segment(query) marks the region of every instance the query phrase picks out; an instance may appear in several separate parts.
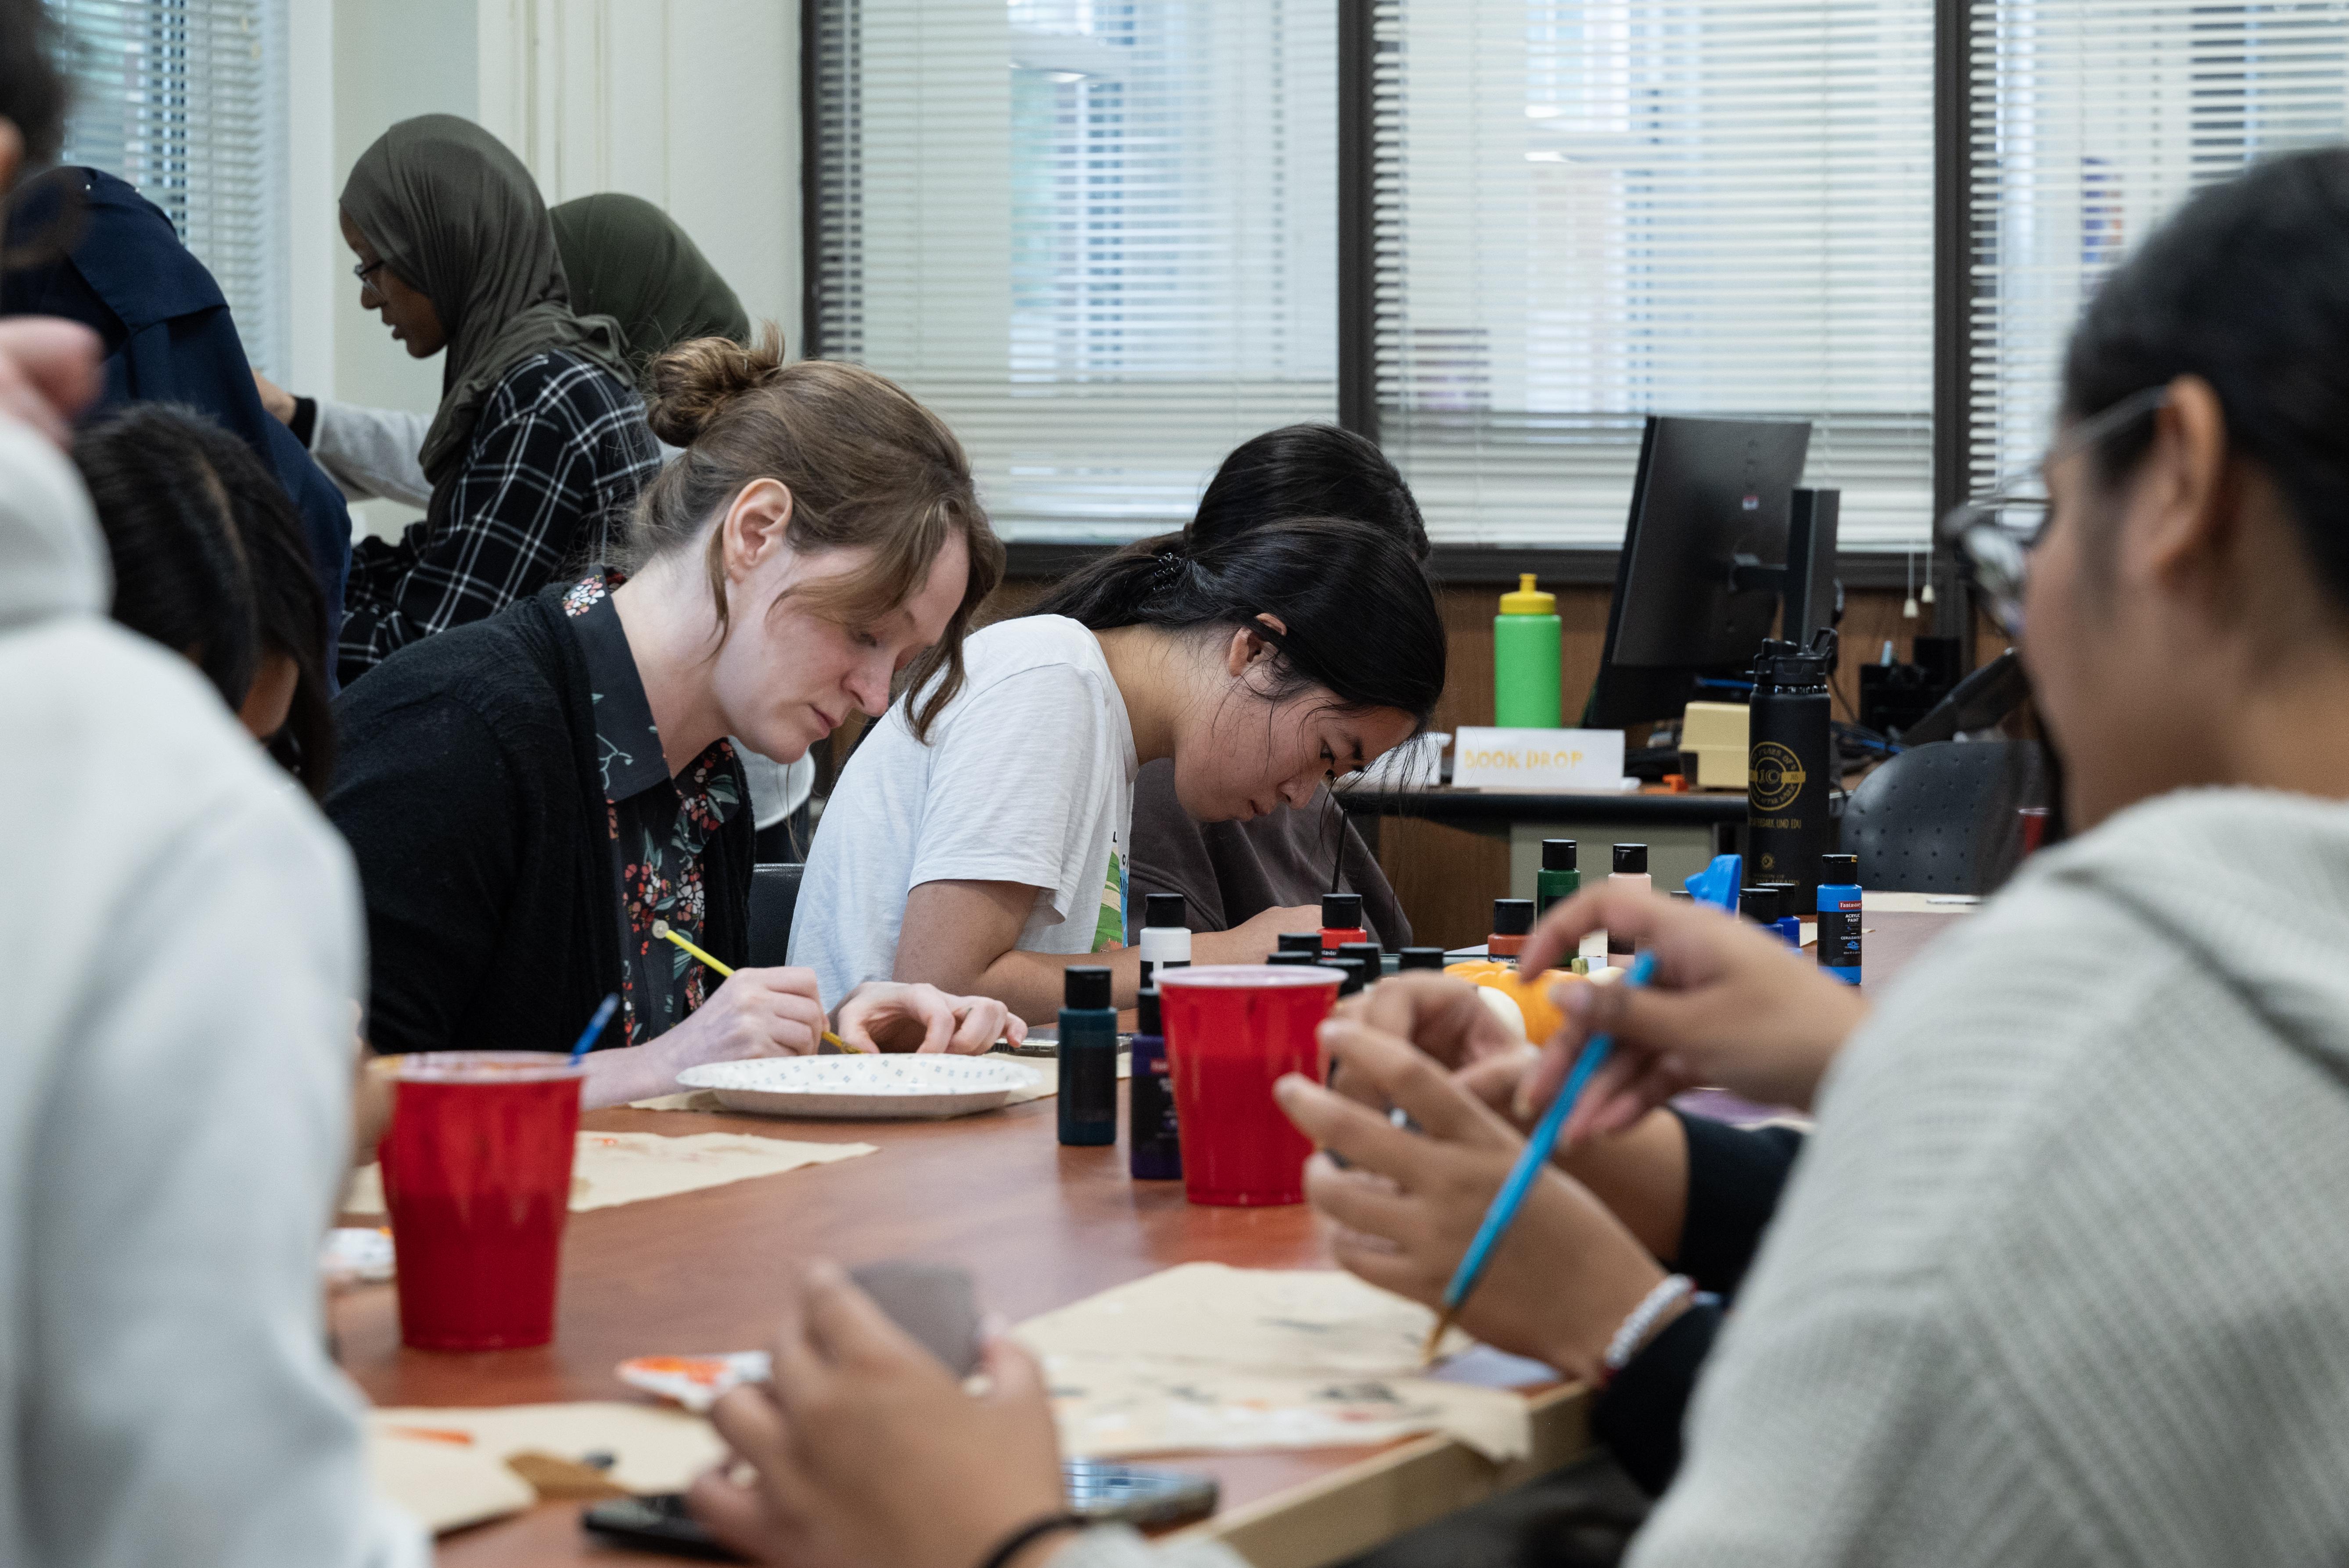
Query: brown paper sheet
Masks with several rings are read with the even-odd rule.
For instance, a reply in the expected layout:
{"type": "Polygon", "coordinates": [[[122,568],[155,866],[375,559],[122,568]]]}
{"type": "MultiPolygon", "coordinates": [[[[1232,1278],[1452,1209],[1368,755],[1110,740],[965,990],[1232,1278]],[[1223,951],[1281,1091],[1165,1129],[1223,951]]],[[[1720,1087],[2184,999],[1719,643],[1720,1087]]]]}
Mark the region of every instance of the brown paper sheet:
{"type": "MultiPolygon", "coordinates": [[[[699,1133],[673,1137],[637,1132],[581,1132],[575,1159],[570,1209],[573,1213],[653,1199],[874,1153],[877,1146],[858,1142],[810,1142],[731,1133],[699,1133]]],[[[343,1198],[342,1212],[361,1216],[385,1213],[379,1167],[370,1163],[356,1171],[343,1198]]]]}
{"type": "Polygon", "coordinates": [[[535,1454],[584,1463],[590,1455],[614,1455],[616,1462],[603,1472],[616,1486],[640,1495],[680,1491],[725,1455],[724,1444],[705,1418],[669,1408],[615,1401],[456,1408],[397,1408],[374,1410],[367,1417],[369,1465],[376,1490],[439,1532],[519,1511],[537,1501],[537,1493],[505,1462],[510,1456],[535,1454]]]}
{"type": "MultiPolygon", "coordinates": [[[[1448,1382],[1420,1375],[1420,1350],[1433,1320],[1430,1311],[1337,1271],[1257,1271],[1195,1263],[1178,1266],[1028,1321],[1017,1335],[1044,1359],[1064,1448],[1071,1454],[1101,1457],[1198,1450],[1370,1445],[1431,1430],[1446,1432],[1497,1461],[1530,1451],[1530,1419],[1524,1397],[1511,1391],[1448,1382]]],[[[1455,1329],[1444,1343],[1447,1355],[1473,1343],[1455,1329]]]]}

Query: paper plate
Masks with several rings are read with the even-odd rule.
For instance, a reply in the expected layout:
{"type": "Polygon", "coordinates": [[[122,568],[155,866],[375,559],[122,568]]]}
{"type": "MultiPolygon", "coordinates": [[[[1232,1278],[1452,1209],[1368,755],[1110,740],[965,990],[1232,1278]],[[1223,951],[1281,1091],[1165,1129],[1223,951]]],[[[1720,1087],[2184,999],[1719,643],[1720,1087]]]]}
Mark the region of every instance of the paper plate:
{"type": "Polygon", "coordinates": [[[1012,1091],[1040,1082],[1033,1070],[1003,1058],[932,1054],[894,1054],[762,1058],[706,1065],[681,1072],[677,1081],[685,1088],[711,1090],[729,1109],[776,1116],[842,1119],[909,1119],[957,1117],[999,1108],[1012,1091]]]}

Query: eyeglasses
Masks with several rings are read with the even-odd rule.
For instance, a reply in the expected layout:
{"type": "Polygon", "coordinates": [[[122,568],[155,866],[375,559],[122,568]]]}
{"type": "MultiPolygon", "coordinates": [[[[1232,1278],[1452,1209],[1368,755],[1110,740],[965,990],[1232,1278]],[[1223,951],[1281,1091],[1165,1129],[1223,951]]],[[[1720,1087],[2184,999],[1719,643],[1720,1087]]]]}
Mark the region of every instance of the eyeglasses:
{"type": "Polygon", "coordinates": [[[2022,635],[2023,598],[2030,552],[2037,546],[2048,525],[2051,502],[2044,489],[2044,474],[2056,463],[2085,451],[2135,424],[2167,403],[2167,387],[2152,387],[2134,394],[2069,430],[2049,448],[2033,471],[2012,476],[1989,492],[1968,499],[1944,515],[1936,528],[1937,539],[1951,548],[1967,577],[1980,592],[1986,608],[2010,637],[2022,635]]]}
{"type": "Polygon", "coordinates": [[[351,269],[353,276],[365,287],[371,287],[371,274],[386,265],[386,262],[379,258],[376,261],[358,263],[351,269]]]}

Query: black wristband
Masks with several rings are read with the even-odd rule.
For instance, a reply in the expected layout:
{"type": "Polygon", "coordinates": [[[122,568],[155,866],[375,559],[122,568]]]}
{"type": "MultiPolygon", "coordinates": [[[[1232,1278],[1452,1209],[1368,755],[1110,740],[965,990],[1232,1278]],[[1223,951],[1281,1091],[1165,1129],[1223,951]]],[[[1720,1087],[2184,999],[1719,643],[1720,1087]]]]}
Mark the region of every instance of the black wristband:
{"type": "Polygon", "coordinates": [[[316,398],[298,397],[295,398],[295,413],[288,422],[288,428],[301,445],[307,450],[313,444],[317,409],[316,398]]]}
{"type": "Polygon", "coordinates": [[[1089,1527],[1089,1521],[1071,1512],[1060,1512],[1040,1517],[1022,1526],[1005,1538],[979,1564],[978,1568],[1003,1568],[1022,1550],[1044,1535],[1065,1530],[1081,1530],[1089,1527]]]}

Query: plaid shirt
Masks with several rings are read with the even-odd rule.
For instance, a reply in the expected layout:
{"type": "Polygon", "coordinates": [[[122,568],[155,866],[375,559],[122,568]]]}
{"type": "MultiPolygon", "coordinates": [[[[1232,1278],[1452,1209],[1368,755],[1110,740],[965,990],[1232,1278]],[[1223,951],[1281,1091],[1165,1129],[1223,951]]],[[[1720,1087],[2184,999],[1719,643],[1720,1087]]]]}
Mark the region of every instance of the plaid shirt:
{"type": "Polygon", "coordinates": [[[350,682],[406,645],[452,626],[487,617],[547,583],[564,564],[601,556],[609,530],[659,467],[660,455],[635,391],[602,369],[559,350],[521,359],[504,375],[483,405],[461,468],[447,480],[449,505],[407,529],[398,544],[366,537],[355,545],[338,653],[341,679],[350,682]]]}

